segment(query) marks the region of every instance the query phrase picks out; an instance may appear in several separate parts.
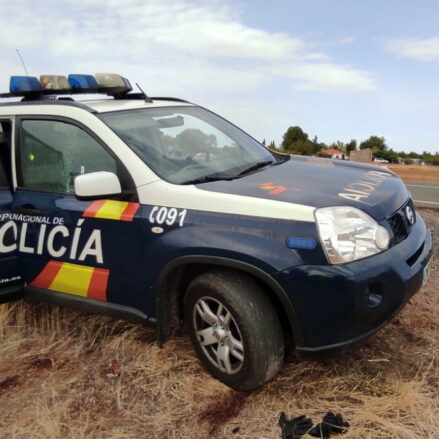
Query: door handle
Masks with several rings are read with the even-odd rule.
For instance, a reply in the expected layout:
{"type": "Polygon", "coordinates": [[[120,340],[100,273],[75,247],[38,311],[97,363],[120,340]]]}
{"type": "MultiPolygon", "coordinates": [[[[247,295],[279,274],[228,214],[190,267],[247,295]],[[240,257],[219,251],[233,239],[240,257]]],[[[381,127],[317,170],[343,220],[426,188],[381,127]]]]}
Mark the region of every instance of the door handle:
{"type": "Polygon", "coordinates": [[[42,215],[42,211],[41,210],[36,208],[33,206],[22,206],[14,209],[13,212],[15,213],[27,215],[42,215]]]}

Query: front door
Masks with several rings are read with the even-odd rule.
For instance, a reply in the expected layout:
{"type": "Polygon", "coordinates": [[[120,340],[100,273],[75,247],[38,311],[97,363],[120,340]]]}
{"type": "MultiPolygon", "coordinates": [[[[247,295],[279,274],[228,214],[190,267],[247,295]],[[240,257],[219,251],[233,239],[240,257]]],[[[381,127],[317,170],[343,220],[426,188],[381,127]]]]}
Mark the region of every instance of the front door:
{"type": "Polygon", "coordinates": [[[11,158],[12,120],[0,120],[0,303],[20,298],[23,296],[23,282],[18,263],[18,230],[17,225],[12,218],[12,212],[13,196],[11,191],[12,187],[11,158]]]}
{"type": "Polygon", "coordinates": [[[51,293],[54,298],[72,299],[76,304],[80,299],[85,303],[104,302],[148,312],[144,275],[145,271],[143,253],[140,208],[134,186],[125,168],[106,145],[85,127],[69,119],[22,117],[17,120],[16,142],[17,186],[13,204],[15,213],[21,215],[19,222],[19,250],[23,268],[23,275],[28,285],[28,290],[34,295],[51,293]],[[97,171],[109,171],[118,175],[125,195],[119,198],[82,201],[74,196],[74,176],[97,171]]]}

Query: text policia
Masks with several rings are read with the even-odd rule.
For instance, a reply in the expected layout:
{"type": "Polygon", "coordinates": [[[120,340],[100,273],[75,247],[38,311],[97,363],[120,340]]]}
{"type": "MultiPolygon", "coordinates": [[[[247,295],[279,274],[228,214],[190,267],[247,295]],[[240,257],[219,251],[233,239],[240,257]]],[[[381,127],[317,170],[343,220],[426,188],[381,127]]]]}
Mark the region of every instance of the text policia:
{"type": "MultiPolygon", "coordinates": [[[[66,256],[73,261],[83,261],[88,257],[94,257],[99,264],[103,264],[103,258],[101,232],[99,229],[92,229],[83,246],[79,246],[83,224],[86,219],[79,219],[76,224],[73,233],[64,225],[64,218],[58,217],[37,216],[17,214],[3,213],[0,217],[2,223],[0,227],[0,253],[10,253],[16,250],[22,253],[34,254],[41,255],[47,252],[52,258],[59,258],[66,256]],[[35,227],[39,227],[36,242],[32,244],[28,243],[29,223],[35,224],[35,227]]],[[[84,242],[83,237],[80,241],[84,242]]]]}

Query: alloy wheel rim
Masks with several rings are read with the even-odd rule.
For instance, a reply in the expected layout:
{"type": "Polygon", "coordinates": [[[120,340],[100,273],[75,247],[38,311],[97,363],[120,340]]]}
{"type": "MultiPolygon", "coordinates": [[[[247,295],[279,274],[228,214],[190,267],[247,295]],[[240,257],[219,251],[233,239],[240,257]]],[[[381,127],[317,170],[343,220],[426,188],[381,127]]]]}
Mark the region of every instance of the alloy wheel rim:
{"type": "Polygon", "coordinates": [[[230,311],[218,300],[208,296],[205,296],[198,299],[193,309],[193,323],[196,337],[199,344],[209,361],[222,372],[232,375],[240,371],[244,362],[244,346],[240,330],[230,311]]]}

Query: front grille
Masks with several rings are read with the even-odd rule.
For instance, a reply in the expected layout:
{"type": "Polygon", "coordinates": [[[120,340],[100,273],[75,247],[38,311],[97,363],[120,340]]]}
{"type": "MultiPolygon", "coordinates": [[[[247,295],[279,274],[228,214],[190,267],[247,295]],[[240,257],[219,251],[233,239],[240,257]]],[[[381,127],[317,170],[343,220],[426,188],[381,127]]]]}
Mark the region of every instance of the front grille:
{"type": "Polygon", "coordinates": [[[393,243],[396,244],[407,238],[408,234],[407,230],[404,223],[403,219],[400,213],[398,212],[391,217],[389,218],[389,222],[391,229],[393,233],[393,243]]]}
{"type": "Polygon", "coordinates": [[[388,222],[391,229],[393,233],[393,237],[391,241],[392,245],[396,245],[408,237],[412,226],[407,218],[406,209],[408,205],[412,211],[414,216],[414,207],[411,199],[401,207],[398,211],[388,218],[388,222]]]}

